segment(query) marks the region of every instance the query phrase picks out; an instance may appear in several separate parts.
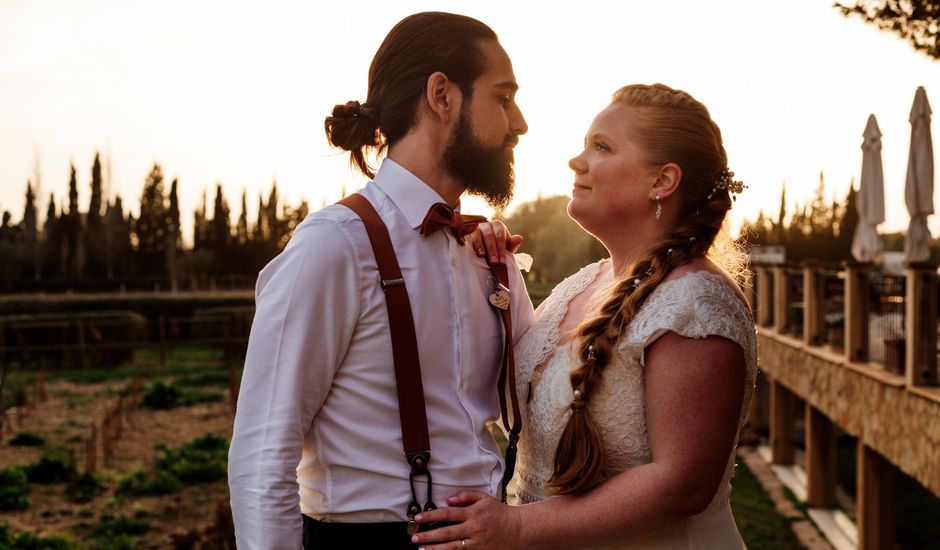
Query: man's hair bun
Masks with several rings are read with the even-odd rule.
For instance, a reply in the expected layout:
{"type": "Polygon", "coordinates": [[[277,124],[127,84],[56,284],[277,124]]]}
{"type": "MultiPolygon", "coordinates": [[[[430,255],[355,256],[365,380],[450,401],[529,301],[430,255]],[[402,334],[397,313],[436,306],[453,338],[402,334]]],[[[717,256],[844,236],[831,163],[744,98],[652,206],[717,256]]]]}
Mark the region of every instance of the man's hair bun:
{"type": "Polygon", "coordinates": [[[375,108],[357,101],[351,101],[334,106],[331,116],[325,118],[325,131],[329,143],[348,151],[356,151],[365,146],[376,146],[380,144],[379,131],[379,113],[375,108]]]}

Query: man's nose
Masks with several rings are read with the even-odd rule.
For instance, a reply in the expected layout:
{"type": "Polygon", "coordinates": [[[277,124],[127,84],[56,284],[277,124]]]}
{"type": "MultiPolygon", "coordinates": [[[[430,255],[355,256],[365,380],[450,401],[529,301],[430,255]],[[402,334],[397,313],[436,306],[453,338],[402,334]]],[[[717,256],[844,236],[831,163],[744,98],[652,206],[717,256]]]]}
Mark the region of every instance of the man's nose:
{"type": "Polygon", "coordinates": [[[525,134],[528,130],[528,126],[526,121],[520,109],[517,106],[516,111],[516,115],[512,122],[512,131],[515,135],[519,136],[525,134]]]}

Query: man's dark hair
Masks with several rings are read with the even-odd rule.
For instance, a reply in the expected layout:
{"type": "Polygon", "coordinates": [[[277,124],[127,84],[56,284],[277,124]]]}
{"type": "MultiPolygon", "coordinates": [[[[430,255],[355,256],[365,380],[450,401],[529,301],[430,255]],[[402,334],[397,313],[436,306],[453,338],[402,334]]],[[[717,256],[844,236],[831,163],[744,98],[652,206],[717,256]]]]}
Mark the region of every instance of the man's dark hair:
{"type": "Polygon", "coordinates": [[[473,83],[486,69],[479,42],[498,39],[493,30],[478,20],[465,16],[440,12],[423,12],[405,18],[392,28],[375,55],[369,71],[367,99],[365,103],[354,101],[336,105],[325,121],[326,136],[330,144],[351,152],[350,162],[369,178],[374,177],[374,173],[367,163],[366,154],[370,147],[380,151],[394,144],[416,125],[419,100],[425,93],[427,81],[431,74],[440,71],[460,87],[466,102],[472,95],[473,83]]]}

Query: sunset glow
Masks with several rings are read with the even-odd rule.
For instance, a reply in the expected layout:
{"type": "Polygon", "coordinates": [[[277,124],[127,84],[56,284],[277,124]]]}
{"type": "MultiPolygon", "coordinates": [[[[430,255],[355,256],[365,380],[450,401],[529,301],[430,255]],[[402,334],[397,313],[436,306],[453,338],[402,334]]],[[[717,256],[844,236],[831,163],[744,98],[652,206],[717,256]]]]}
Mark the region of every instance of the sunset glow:
{"type": "MultiPolygon", "coordinates": [[[[861,167],[861,136],[868,114],[875,113],[883,133],[887,220],[882,231],[898,231],[908,226],[902,193],[910,132],[908,116],[916,87],[923,84],[936,109],[940,102],[940,67],[895,37],[841,16],[827,1],[768,2],[549,2],[538,4],[485,1],[328,3],[168,2],[149,4],[116,1],[38,2],[15,0],[0,3],[0,210],[10,210],[16,223],[22,216],[25,186],[38,160],[41,175],[40,212],[45,212],[49,192],[65,202],[70,160],[78,167],[82,209],[87,205],[89,172],[95,150],[111,158],[111,192],[135,204],[152,162],[159,162],[168,178],[179,177],[185,233],[202,194],[220,181],[237,216],[242,189],[248,189],[249,212],[276,177],[282,196],[292,205],[305,197],[315,209],[364,184],[348,167],[347,157],[327,147],[321,121],[334,104],[366,97],[366,73],[374,52],[390,27],[408,13],[433,9],[463,13],[483,20],[498,33],[522,86],[517,97],[531,129],[517,147],[517,202],[555,194],[570,194],[572,177],[566,161],[578,152],[591,119],[620,85],[636,82],[662,82],[688,91],[707,104],[723,132],[732,170],[750,186],[732,211],[734,224],[763,210],[776,216],[782,182],[791,201],[808,202],[823,170],[830,195],[841,200],[861,167]]],[[[487,212],[481,203],[471,201],[467,210],[487,212]]],[[[939,223],[931,217],[930,226],[936,237],[939,223]]]]}

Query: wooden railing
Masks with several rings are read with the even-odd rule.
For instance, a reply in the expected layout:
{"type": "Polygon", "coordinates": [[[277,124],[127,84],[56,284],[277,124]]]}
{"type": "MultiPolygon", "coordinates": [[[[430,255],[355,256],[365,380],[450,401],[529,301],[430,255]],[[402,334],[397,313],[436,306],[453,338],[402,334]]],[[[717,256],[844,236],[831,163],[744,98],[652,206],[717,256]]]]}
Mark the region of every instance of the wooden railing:
{"type": "Polygon", "coordinates": [[[858,548],[891,548],[894,531],[893,491],[896,472],[900,469],[940,497],[940,389],[938,385],[938,277],[936,265],[909,264],[901,276],[880,273],[867,264],[846,264],[837,269],[807,263],[799,267],[754,265],[752,296],[758,330],[761,377],[751,418],[755,425],[768,428],[771,461],[779,466],[795,463],[794,437],[798,406],[803,406],[805,488],[807,505],[812,509],[832,509],[836,502],[836,427],[857,438],[856,526],[858,548]]]}

